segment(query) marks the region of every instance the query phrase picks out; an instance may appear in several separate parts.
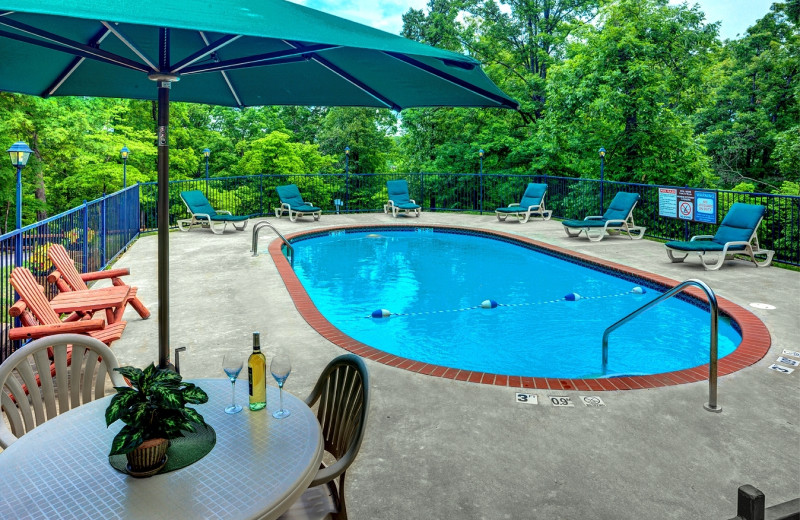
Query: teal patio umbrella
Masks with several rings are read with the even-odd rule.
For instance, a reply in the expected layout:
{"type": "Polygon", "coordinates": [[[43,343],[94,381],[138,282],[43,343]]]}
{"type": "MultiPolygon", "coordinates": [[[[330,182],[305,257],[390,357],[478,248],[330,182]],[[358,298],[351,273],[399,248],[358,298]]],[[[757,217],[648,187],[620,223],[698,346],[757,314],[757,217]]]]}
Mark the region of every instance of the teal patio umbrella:
{"type": "Polygon", "coordinates": [[[270,105],[345,106],[383,107],[398,111],[408,107],[447,106],[516,108],[518,104],[493,85],[473,58],[431,47],[283,0],[216,0],[211,3],[185,0],[96,0],[71,2],[66,0],[0,0],[0,90],[39,96],[87,96],[158,100],[158,238],[159,366],[169,364],[168,257],[169,100],[239,107],[270,105]]]}

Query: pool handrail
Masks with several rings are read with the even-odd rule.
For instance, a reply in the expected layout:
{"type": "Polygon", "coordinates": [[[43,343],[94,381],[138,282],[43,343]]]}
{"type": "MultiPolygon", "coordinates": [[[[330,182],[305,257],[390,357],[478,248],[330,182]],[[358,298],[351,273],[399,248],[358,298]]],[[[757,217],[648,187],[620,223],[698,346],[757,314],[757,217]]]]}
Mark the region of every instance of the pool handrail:
{"type": "Polygon", "coordinates": [[[709,402],[703,405],[705,409],[712,412],[718,413],[723,410],[717,403],[718,350],[717,326],[718,322],[718,305],[716,297],[710,287],[700,280],[689,279],[632,312],[607,328],[603,334],[602,343],[602,372],[606,375],[608,360],[608,337],[611,332],[638,315],[657,304],[677,294],[690,286],[696,286],[704,291],[708,299],[711,317],[710,334],[709,393],[709,402]]]}
{"type": "Polygon", "coordinates": [[[265,220],[263,220],[254,225],[252,233],[252,243],[251,248],[252,256],[258,256],[258,252],[257,248],[258,242],[258,235],[261,228],[266,226],[272,229],[280,238],[287,248],[287,256],[291,266],[292,264],[293,266],[294,250],[290,243],[272,224],[265,220]]]}

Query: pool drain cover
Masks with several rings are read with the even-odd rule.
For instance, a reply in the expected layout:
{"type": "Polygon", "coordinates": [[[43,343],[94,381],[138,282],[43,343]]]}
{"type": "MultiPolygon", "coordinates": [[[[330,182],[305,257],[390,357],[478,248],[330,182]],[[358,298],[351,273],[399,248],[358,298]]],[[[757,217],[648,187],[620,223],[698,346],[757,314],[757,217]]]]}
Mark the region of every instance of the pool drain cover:
{"type": "Polygon", "coordinates": [[[768,310],[772,310],[776,309],[776,307],[772,305],[764,303],[759,303],[755,302],[757,303],[750,303],[749,305],[752,307],[759,309],[768,310]]]}

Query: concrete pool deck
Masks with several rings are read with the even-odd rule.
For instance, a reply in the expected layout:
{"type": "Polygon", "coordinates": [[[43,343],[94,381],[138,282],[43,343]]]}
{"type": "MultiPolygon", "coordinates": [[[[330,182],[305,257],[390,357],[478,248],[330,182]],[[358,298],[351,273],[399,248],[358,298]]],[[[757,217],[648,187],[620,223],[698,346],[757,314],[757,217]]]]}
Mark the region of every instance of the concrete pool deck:
{"type": "MultiPolygon", "coordinates": [[[[695,278],[706,282],[717,294],[749,310],[765,323],[773,340],[768,354],[755,364],[719,379],[719,414],[702,409],[708,398],[708,381],[648,389],[603,392],[512,388],[472,383],[416,373],[367,360],[371,378],[370,416],[362,449],[348,473],[346,488],[349,516],[354,519],[582,519],[728,519],[736,515],[737,487],[750,483],[765,493],[768,506],[800,496],[800,426],[800,368],[789,375],[767,369],[785,350],[800,351],[797,335],[800,306],[800,273],[772,267],[759,269],[745,261],[728,262],[720,271],[704,271],[696,259],[671,265],[660,242],[613,237],[597,242],[567,237],[558,221],[498,222],[494,214],[468,215],[425,212],[419,219],[383,215],[323,215],[320,221],[269,219],[284,235],[311,229],[358,224],[441,224],[504,231],[680,281],[695,278]],[[519,404],[514,396],[519,390],[535,394],[540,404],[519,404]],[[549,396],[570,396],[574,407],[552,407],[549,396]],[[606,406],[588,408],[579,398],[588,395],[600,397],[606,406]],[[768,311],[749,306],[755,301],[777,307],[768,311]]],[[[244,357],[250,352],[251,331],[260,331],[268,359],[280,348],[291,352],[294,367],[285,389],[304,398],[329,360],[345,352],[317,333],[299,314],[266,248],[275,236],[267,227],[260,231],[259,257],[250,252],[251,228],[218,236],[204,229],[170,233],[170,316],[171,348],[187,347],[179,362],[186,378],[223,377],[220,365],[224,351],[239,350],[244,357]]],[[[132,309],[126,310],[127,330],[112,346],[121,364],[145,365],[157,358],[156,236],[138,239],[114,266],[131,268],[129,283],[139,286],[139,296],[154,314],[150,320],[141,320],[132,309]]]]}

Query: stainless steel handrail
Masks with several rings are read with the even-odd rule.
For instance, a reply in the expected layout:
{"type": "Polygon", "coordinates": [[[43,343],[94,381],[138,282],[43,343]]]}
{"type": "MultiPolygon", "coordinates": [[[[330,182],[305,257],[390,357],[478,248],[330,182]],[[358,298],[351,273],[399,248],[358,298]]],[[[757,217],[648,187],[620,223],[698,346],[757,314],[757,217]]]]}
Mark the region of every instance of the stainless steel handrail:
{"type": "Polygon", "coordinates": [[[714,293],[703,281],[692,279],[683,282],[672,289],[634,311],[607,328],[603,334],[602,343],[602,372],[606,375],[608,360],[608,337],[611,332],[651,307],[677,294],[689,286],[695,286],[700,288],[705,292],[709,302],[711,316],[709,378],[709,402],[704,405],[705,410],[721,413],[722,409],[717,403],[718,349],[718,337],[717,333],[718,323],[718,304],[714,293]]]}
{"type": "Polygon", "coordinates": [[[254,256],[258,256],[258,251],[257,247],[258,243],[258,235],[261,228],[265,226],[270,228],[281,238],[282,242],[286,245],[288,253],[288,259],[291,265],[293,265],[294,249],[290,243],[272,224],[265,220],[264,221],[260,221],[253,226],[251,251],[254,256]]]}

